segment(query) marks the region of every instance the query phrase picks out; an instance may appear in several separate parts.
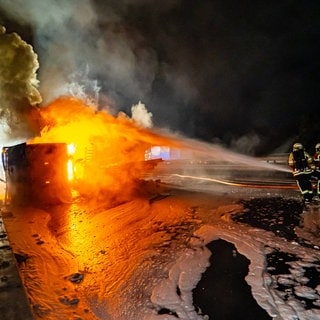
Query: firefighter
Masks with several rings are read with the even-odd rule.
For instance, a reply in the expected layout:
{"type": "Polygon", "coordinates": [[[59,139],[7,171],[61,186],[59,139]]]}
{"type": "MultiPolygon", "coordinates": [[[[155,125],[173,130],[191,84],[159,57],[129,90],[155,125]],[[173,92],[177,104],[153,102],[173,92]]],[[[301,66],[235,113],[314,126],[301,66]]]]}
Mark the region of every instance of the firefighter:
{"type": "Polygon", "coordinates": [[[313,192],[311,180],[311,175],[313,171],[314,167],[313,163],[313,159],[304,149],[303,145],[300,143],[294,143],[292,152],[289,155],[288,160],[288,164],[292,169],[292,174],[296,181],[301,193],[303,197],[304,202],[311,202],[313,196],[313,192]]]}
{"type": "Polygon", "coordinates": [[[315,167],[313,172],[312,177],[317,181],[316,186],[317,184],[316,191],[316,195],[315,199],[319,200],[320,196],[320,143],[317,143],[315,147],[315,153],[313,156],[313,162],[315,167]]]}

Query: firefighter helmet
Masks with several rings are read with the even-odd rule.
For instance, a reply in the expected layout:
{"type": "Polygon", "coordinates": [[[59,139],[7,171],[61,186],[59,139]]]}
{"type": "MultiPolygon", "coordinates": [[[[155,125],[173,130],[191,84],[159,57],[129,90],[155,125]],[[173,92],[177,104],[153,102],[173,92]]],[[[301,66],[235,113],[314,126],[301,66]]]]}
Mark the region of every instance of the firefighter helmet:
{"type": "Polygon", "coordinates": [[[317,143],[315,147],[316,151],[320,151],[320,143],[317,143]]]}
{"type": "Polygon", "coordinates": [[[293,151],[302,150],[303,149],[303,145],[300,143],[295,143],[293,146],[293,151]]]}

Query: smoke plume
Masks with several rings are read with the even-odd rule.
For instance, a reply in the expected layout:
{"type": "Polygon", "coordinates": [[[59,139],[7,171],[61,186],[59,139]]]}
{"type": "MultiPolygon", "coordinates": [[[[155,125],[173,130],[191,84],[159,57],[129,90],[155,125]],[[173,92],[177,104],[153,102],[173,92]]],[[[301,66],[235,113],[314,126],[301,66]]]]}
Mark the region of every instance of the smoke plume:
{"type": "Polygon", "coordinates": [[[131,109],[132,115],[132,119],[137,123],[143,127],[146,128],[151,128],[153,124],[152,123],[152,113],[148,112],[145,105],[139,101],[139,103],[135,105],[133,105],[131,109]]]}
{"type": "Polygon", "coordinates": [[[98,19],[94,2],[89,1],[65,0],[52,1],[48,0],[41,1],[33,0],[27,1],[19,0],[15,1],[3,0],[2,5],[3,9],[14,18],[26,24],[31,24],[35,34],[34,49],[39,55],[40,68],[39,73],[39,78],[41,85],[41,93],[46,103],[60,96],[68,93],[68,86],[74,79],[74,74],[84,73],[88,70],[87,79],[94,81],[98,80],[104,88],[103,94],[109,97],[107,99],[111,106],[128,103],[127,98],[132,98],[136,101],[148,94],[155,72],[157,61],[154,50],[136,44],[137,39],[132,38],[125,28],[121,18],[112,6],[104,10],[104,16],[98,19]]]}
{"type": "Polygon", "coordinates": [[[247,137],[256,136],[252,145],[244,149],[253,154],[266,153],[274,150],[288,141],[288,137],[300,136],[303,129],[316,128],[309,134],[303,134],[303,141],[316,139],[319,118],[317,114],[320,97],[315,85],[319,82],[318,69],[320,19],[318,19],[319,5],[317,1],[293,3],[289,0],[274,3],[259,1],[247,3],[231,0],[206,0],[200,1],[178,0],[131,0],[115,1],[93,0],[27,0],[0,0],[0,12],[7,16],[8,21],[17,21],[32,33],[32,46],[39,56],[39,77],[43,102],[47,103],[64,94],[93,91],[99,87],[99,108],[106,108],[114,112],[123,111],[129,115],[132,103],[141,100],[150,108],[155,127],[166,127],[190,137],[212,142],[218,140],[228,147],[241,148],[247,137]],[[78,88],[74,84],[80,74],[85,77],[78,88]]]}
{"type": "Polygon", "coordinates": [[[18,139],[32,134],[26,118],[31,108],[35,106],[41,102],[41,96],[37,88],[38,84],[36,73],[39,66],[36,55],[31,46],[21,39],[19,35],[15,33],[7,34],[4,27],[0,27],[0,115],[2,126],[2,134],[4,134],[12,139],[18,139]]]}

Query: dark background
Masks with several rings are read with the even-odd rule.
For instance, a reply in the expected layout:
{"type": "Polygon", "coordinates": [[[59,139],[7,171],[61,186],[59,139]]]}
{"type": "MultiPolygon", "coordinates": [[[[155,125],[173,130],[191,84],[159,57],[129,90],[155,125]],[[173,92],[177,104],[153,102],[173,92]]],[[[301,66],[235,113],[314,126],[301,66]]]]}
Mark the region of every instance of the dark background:
{"type": "Polygon", "coordinates": [[[100,88],[99,105],[108,107],[112,111],[124,111],[129,115],[131,106],[141,100],[153,115],[154,127],[165,127],[190,137],[223,145],[240,152],[256,155],[263,155],[272,152],[288,152],[295,141],[301,141],[310,153],[314,153],[314,145],[320,141],[319,122],[320,89],[319,85],[320,43],[320,1],[245,1],[223,0],[105,1],[98,0],[90,1],[57,1],[45,12],[43,8],[35,7],[35,1],[21,1],[20,5],[11,7],[10,1],[4,0],[0,6],[0,23],[6,27],[7,33],[16,32],[27,42],[32,44],[39,57],[40,90],[43,82],[43,95],[50,97],[46,88],[47,75],[52,76],[52,66],[49,70],[46,65],[65,64],[64,71],[70,73],[83,68],[84,62],[78,58],[83,58],[89,69],[89,78],[96,79],[100,88]],[[63,58],[72,52],[70,48],[78,50],[72,61],[63,58]],[[85,9],[81,9],[79,3],[85,3],[91,8],[94,18],[85,9]],[[57,51],[52,56],[53,48],[59,48],[59,61],[54,61],[57,51]],[[61,22],[57,17],[63,17],[74,10],[72,14],[61,22]],[[49,23],[42,23],[47,15],[49,23]],[[32,15],[29,10],[35,12],[39,9],[39,13],[32,15]],[[53,32],[48,31],[52,26],[53,32]]]}

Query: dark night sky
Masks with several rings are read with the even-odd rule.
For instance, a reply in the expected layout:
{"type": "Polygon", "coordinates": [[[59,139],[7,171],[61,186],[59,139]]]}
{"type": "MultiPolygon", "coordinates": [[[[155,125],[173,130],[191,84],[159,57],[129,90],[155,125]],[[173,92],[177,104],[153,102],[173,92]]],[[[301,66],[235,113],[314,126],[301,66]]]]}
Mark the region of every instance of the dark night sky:
{"type": "Polygon", "coordinates": [[[253,152],[258,155],[275,151],[287,152],[294,141],[299,140],[313,152],[313,147],[320,139],[319,125],[320,79],[320,1],[275,1],[195,0],[169,0],[77,1],[71,0],[41,1],[42,5],[37,0],[19,1],[1,0],[0,5],[0,23],[6,27],[7,32],[18,32],[23,39],[32,44],[39,57],[40,90],[46,99],[54,98],[49,91],[56,86],[55,80],[68,79],[73,72],[82,72],[88,65],[90,78],[97,80],[100,87],[100,105],[110,104],[112,110],[123,110],[129,114],[131,106],[141,100],[152,114],[155,126],[164,127],[205,141],[218,142],[238,151],[253,152]]]}

